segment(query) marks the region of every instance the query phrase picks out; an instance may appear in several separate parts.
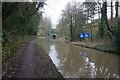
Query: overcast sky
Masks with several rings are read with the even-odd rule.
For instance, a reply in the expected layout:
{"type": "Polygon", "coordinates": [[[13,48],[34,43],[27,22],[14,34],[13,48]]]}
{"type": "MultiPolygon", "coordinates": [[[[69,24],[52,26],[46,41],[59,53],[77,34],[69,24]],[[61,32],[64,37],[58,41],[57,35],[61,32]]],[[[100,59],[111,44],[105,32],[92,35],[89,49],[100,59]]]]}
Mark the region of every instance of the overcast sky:
{"type": "MultiPolygon", "coordinates": [[[[52,23],[52,28],[55,28],[57,23],[58,23],[58,21],[60,17],[62,10],[66,8],[65,7],[69,1],[73,1],[72,0],[47,0],[46,3],[48,5],[45,5],[43,10],[44,12],[43,16],[46,17],[50,18],[52,23]]],[[[74,1],[83,2],[86,0],[74,0],[74,1]]],[[[108,11],[109,16],[110,15],[110,11],[108,11]]],[[[89,0],[89,1],[90,1],[91,0],[89,0]]],[[[110,0],[108,0],[108,1],[109,1],[110,0]]]]}
{"type": "MultiPolygon", "coordinates": [[[[47,5],[44,6],[44,14],[42,14],[46,17],[49,17],[50,18],[53,25],[52,24],[52,28],[55,28],[56,24],[57,24],[61,14],[62,10],[66,8],[65,7],[69,1],[72,1],[70,0],[47,0],[46,3],[47,5]]],[[[77,0],[75,1],[80,1],[81,2],[85,0],[77,0]]]]}

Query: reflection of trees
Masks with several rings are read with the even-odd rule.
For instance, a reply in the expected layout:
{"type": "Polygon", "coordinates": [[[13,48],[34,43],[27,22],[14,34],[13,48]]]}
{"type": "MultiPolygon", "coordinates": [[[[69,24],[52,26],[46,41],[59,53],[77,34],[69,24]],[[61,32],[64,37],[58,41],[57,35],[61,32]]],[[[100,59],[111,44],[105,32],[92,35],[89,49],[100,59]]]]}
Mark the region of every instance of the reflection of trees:
{"type": "Polygon", "coordinates": [[[77,71],[78,73],[80,65],[83,65],[83,60],[84,59],[80,58],[79,53],[79,51],[75,49],[77,48],[73,46],[69,44],[68,44],[61,42],[63,43],[60,43],[56,44],[56,50],[57,50],[59,54],[58,54],[60,59],[62,60],[61,63],[63,64],[62,69],[63,75],[67,76],[65,77],[69,76],[70,77],[71,75],[71,78],[73,74],[74,75],[77,71]]]}
{"type": "Polygon", "coordinates": [[[59,54],[58,53],[60,60],[61,58],[61,62],[63,65],[61,69],[64,76],[67,77],[78,77],[82,78],[94,76],[93,77],[99,78],[112,77],[117,76],[116,73],[117,75],[118,66],[117,68],[118,59],[117,61],[118,57],[116,55],[103,53],[102,51],[102,53],[98,51],[84,48],[76,48],[76,47],[69,44],[64,43],[62,42],[58,42],[60,43],[56,43],[56,50],[57,50],[59,54]],[[89,59],[89,64],[90,65],[85,65],[85,58],[80,55],[79,56],[79,52],[84,52],[88,53],[88,56],[87,56],[89,59]],[[90,63],[94,63],[96,64],[92,66],[95,66],[95,68],[91,67],[90,64],[90,63]],[[89,68],[86,68],[87,67],[89,68]]]}
{"type": "Polygon", "coordinates": [[[117,66],[118,62],[118,58],[117,55],[104,53],[102,51],[102,53],[99,51],[88,49],[87,48],[87,52],[90,52],[88,58],[89,56],[90,61],[95,63],[96,69],[94,70],[98,70],[96,72],[97,75],[94,77],[101,78],[110,77],[114,77],[118,75],[116,75],[118,71],[118,64],[117,66]]]}
{"type": "Polygon", "coordinates": [[[37,39],[39,46],[40,47],[45,51],[48,53],[49,53],[50,45],[50,40],[47,38],[38,38],[38,41],[37,39]]]}
{"type": "Polygon", "coordinates": [[[103,53],[102,51],[102,53],[98,51],[84,48],[80,48],[80,47],[78,48],[74,46],[61,41],[58,41],[54,42],[53,40],[53,42],[48,39],[39,39],[39,42],[42,47],[47,51],[49,51],[50,45],[55,44],[57,53],[58,53],[58,57],[61,61],[60,60],[61,66],[57,68],[63,73],[63,76],[68,77],[78,77],[82,78],[83,76],[83,78],[88,77],[92,74],[92,70],[94,74],[95,71],[96,69],[96,74],[98,74],[94,77],[98,78],[111,77],[118,76],[116,75],[118,71],[118,57],[116,55],[103,53]],[[78,53],[80,52],[86,52],[86,53],[88,52],[89,63],[91,62],[95,63],[95,67],[93,70],[92,67],[89,66],[91,65],[85,65],[85,58],[78,53]],[[89,68],[86,68],[87,67],[89,68]]]}
{"type": "Polygon", "coordinates": [[[64,64],[65,63],[66,63],[67,56],[69,55],[69,48],[70,50],[69,45],[65,45],[67,44],[61,41],[57,41],[53,44],[55,44],[56,50],[58,54],[58,56],[60,60],[61,66],[57,68],[63,73],[63,76],[65,71],[64,64]]]}
{"type": "Polygon", "coordinates": [[[61,41],[58,41],[55,43],[56,47],[56,51],[60,54],[58,54],[60,59],[63,60],[68,56],[70,48],[70,46],[65,43],[61,41]]]}
{"type": "Polygon", "coordinates": [[[110,77],[113,77],[112,73],[113,74],[118,72],[118,59],[117,55],[105,53],[102,52],[102,53],[99,51],[91,50],[91,55],[88,57],[92,60],[91,61],[96,63],[97,72],[97,76],[95,77],[104,77],[110,74],[110,77]]]}

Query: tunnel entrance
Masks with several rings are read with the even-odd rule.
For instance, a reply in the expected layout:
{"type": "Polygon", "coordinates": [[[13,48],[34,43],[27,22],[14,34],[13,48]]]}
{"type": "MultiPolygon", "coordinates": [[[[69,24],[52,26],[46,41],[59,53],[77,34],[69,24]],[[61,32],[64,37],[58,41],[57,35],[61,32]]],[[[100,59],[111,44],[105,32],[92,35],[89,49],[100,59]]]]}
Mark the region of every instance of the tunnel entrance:
{"type": "Polygon", "coordinates": [[[52,38],[55,39],[56,39],[56,35],[52,35],[52,38]]]}

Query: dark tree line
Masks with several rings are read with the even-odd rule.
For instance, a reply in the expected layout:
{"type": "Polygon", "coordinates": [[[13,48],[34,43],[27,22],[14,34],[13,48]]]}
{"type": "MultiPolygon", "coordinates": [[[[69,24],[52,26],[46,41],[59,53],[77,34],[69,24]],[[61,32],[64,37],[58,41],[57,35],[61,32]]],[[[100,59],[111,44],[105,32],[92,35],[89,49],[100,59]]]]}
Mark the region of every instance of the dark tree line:
{"type": "Polygon", "coordinates": [[[39,23],[40,17],[42,13],[38,13],[38,10],[43,7],[44,3],[42,2],[36,3],[38,2],[29,3],[31,2],[3,2],[2,5],[2,21],[3,27],[2,31],[3,43],[11,39],[10,38],[10,37],[7,36],[17,37],[19,35],[24,35],[37,34],[37,30],[39,23]],[[37,4],[37,8],[36,6],[37,4]]]}
{"type": "Polygon", "coordinates": [[[40,23],[40,19],[42,15],[42,13],[41,12],[37,12],[44,6],[44,2],[31,2],[33,3],[29,2],[3,2],[2,5],[2,58],[3,62],[7,61],[10,57],[12,57],[14,53],[16,53],[17,50],[21,48],[24,43],[28,40],[29,40],[29,35],[36,35],[38,31],[38,27],[40,23]]]}
{"type": "Polygon", "coordinates": [[[120,28],[119,30],[120,26],[119,22],[120,23],[118,12],[118,8],[120,7],[119,5],[119,2],[117,1],[115,1],[115,17],[113,17],[113,1],[111,1],[111,6],[110,4],[111,10],[111,21],[107,19],[107,9],[108,5],[107,2],[103,2],[103,5],[101,9],[101,19],[100,23],[101,21],[100,26],[100,30],[99,30],[101,34],[102,39],[103,38],[105,31],[106,28],[106,33],[107,33],[110,39],[113,43],[115,46],[116,44],[116,50],[119,51],[120,49],[119,48],[120,34],[119,36],[120,32],[120,28]],[[110,23],[110,25],[108,21],[112,22],[110,23]],[[105,26],[107,27],[104,27],[105,26]]]}

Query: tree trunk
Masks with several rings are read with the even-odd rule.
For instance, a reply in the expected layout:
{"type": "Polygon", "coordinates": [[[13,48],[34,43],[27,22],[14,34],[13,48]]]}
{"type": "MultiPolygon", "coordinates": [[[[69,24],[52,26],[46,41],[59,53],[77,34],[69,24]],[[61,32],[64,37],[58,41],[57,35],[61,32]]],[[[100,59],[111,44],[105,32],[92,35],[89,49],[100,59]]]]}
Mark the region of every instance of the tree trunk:
{"type": "Polygon", "coordinates": [[[113,18],[113,4],[112,0],[111,1],[111,22],[113,18]]]}
{"type": "Polygon", "coordinates": [[[111,31],[110,27],[108,23],[107,16],[107,2],[103,2],[103,16],[107,29],[112,35],[111,36],[107,35],[111,38],[110,39],[112,38],[110,37],[114,35],[112,29],[111,31]]]}
{"type": "Polygon", "coordinates": [[[118,10],[119,2],[115,2],[115,5],[116,13],[115,17],[118,18],[118,10]]]}
{"type": "Polygon", "coordinates": [[[116,2],[115,5],[116,12],[115,19],[116,24],[115,22],[115,24],[116,28],[115,26],[116,30],[115,33],[116,31],[115,38],[116,49],[119,53],[120,51],[120,46],[119,48],[120,44],[119,41],[120,43],[120,25],[119,27],[120,23],[120,18],[118,16],[118,12],[119,2],[116,2]]]}
{"type": "Polygon", "coordinates": [[[71,17],[70,22],[70,31],[71,41],[70,39],[71,43],[73,41],[73,37],[72,28],[72,15],[69,17],[71,17]]]}

